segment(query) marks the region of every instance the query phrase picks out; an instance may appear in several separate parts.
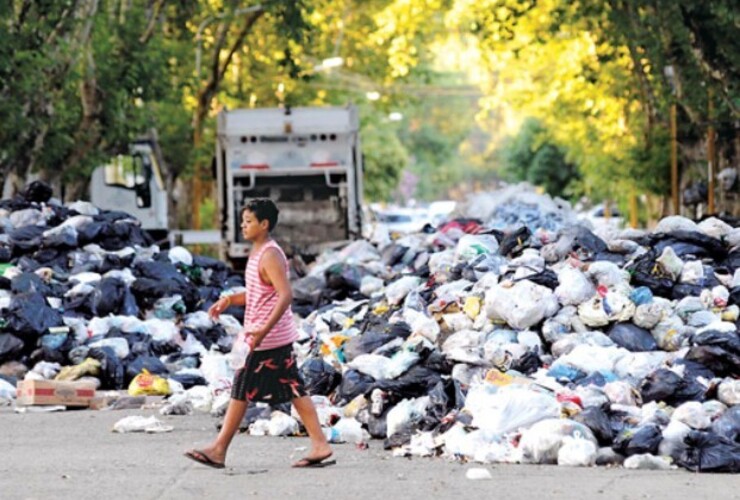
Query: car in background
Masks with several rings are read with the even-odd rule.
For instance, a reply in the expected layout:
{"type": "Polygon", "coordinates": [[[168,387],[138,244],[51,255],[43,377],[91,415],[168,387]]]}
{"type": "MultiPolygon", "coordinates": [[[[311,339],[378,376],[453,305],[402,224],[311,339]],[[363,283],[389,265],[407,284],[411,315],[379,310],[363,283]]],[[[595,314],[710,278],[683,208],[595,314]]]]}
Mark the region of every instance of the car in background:
{"type": "Polygon", "coordinates": [[[420,232],[425,226],[431,222],[426,210],[410,208],[395,208],[375,211],[375,216],[376,220],[387,228],[389,232],[401,233],[406,234],[420,232]]]}
{"type": "Polygon", "coordinates": [[[439,201],[435,201],[430,203],[427,209],[428,216],[431,223],[435,228],[448,220],[457,207],[457,202],[450,200],[441,200],[439,201]]]}
{"type": "Polygon", "coordinates": [[[618,208],[614,206],[610,207],[610,214],[607,218],[604,204],[598,204],[585,212],[585,213],[579,217],[584,220],[587,220],[593,224],[594,229],[600,229],[604,228],[613,229],[621,229],[624,225],[624,219],[618,208]]]}

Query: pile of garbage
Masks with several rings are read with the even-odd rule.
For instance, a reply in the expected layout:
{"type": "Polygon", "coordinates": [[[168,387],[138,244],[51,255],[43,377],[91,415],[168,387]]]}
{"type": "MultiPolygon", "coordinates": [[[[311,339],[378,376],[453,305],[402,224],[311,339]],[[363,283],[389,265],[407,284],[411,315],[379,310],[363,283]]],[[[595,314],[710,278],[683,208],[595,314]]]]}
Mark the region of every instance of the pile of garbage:
{"type": "MultiPolygon", "coordinates": [[[[626,468],[665,468],[679,466],[695,471],[740,472],[740,229],[713,217],[698,224],[681,217],[666,217],[653,232],[630,230],[598,235],[555,209],[543,215],[540,202],[528,204],[527,223],[493,208],[483,219],[456,219],[427,232],[393,239],[380,225],[370,238],[321,255],[305,274],[293,282],[294,306],[302,338],[295,344],[301,371],[329,440],[362,444],[374,437],[399,456],[439,456],[477,462],[555,463],[565,465],[623,464],[626,468]]],[[[5,321],[0,332],[0,401],[21,377],[78,379],[93,376],[102,390],[129,388],[132,394],[148,393],[155,386],[168,397],[162,415],[187,415],[199,411],[222,415],[228,402],[232,371],[228,354],[241,326],[242,310],[230,309],[213,323],[204,311],[220,294],[242,290],[243,279],[215,260],[193,255],[180,247],[161,252],[126,214],[100,212],[84,202],[63,206],[27,191],[21,198],[0,202],[0,263],[0,303],[5,321]]],[[[249,406],[242,428],[256,435],[292,435],[301,432],[300,421],[287,404],[273,407],[260,403],[249,406]]]]}
{"type": "Polygon", "coordinates": [[[303,374],[313,393],[329,398],[320,401],[326,425],[338,419],[330,436],[340,441],[346,428],[365,431],[402,456],[438,456],[482,462],[553,463],[564,465],[624,464],[626,468],[669,468],[678,465],[694,471],[740,471],[740,230],[712,217],[698,224],[681,217],[667,217],[653,232],[626,230],[599,237],[586,227],[566,224],[557,230],[465,220],[451,221],[430,234],[409,235],[393,241],[375,231],[372,243],[359,240],[340,251],[323,254],[309,274],[293,283],[298,311],[313,311],[300,323],[305,338],[315,339],[304,347],[303,374]]]}
{"type": "Polygon", "coordinates": [[[494,192],[483,192],[471,195],[459,211],[467,216],[481,219],[488,228],[507,230],[515,229],[524,226],[533,232],[539,229],[554,231],[576,223],[578,219],[578,215],[572,208],[569,202],[560,198],[538,193],[534,186],[524,182],[504,187],[494,192]]]}
{"type": "Polygon", "coordinates": [[[123,212],[101,211],[89,203],[80,201],[65,205],[51,198],[52,192],[48,185],[34,181],[16,198],[0,201],[0,402],[13,400],[16,382],[23,379],[94,380],[100,390],[125,390],[144,371],[169,378],[169,384],[188,387],[208,384],[197,367],[202,366],[201,356],[210,351],[228,354],[234,337],[241,329],[242,311],[234,309],[218,323],[212,322],[204,311],[217,299],[223,290],[243,286],[244,278],[216,259],[192,254],[181,246],[162,251],[141,228],[138,220],[123,212]]]}

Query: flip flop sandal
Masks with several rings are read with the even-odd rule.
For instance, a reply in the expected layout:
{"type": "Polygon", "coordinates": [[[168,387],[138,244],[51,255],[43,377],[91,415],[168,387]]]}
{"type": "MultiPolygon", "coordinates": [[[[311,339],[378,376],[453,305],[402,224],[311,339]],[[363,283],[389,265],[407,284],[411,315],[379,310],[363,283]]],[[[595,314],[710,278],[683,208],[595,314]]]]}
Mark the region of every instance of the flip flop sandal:
{"type": "Polygon", "coordinates": [[[337,464],[336,463],[336,460],[328,460],[330,456],[326,457],[320,458],[315,458],[305,457],[300,460],[292,465],[293,468],[321,468],[337,464]]]}
{"type": "Polygon", "coordinates": [[[224,463],[217,462],[209,458],[203,451],[197,450],[193,450],[185,453],[184,456],[203,465],[218,469],[222,469],[226,467],[224,463]]]}

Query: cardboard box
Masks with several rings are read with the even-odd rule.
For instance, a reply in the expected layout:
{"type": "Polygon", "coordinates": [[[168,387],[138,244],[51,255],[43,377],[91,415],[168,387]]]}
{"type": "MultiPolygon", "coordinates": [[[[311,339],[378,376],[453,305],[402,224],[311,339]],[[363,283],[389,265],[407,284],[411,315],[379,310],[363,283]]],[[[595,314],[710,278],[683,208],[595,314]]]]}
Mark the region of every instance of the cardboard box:
{"type": "Polygon", "coordinates": [[[59,405],[83,407],[88,407],[92,399],[95,395],[95,382],[68,382],[45,380],[25,380],[19,382],[17,386],[17,396],[16,405],[20,406],[43,405],[59,405]]]}

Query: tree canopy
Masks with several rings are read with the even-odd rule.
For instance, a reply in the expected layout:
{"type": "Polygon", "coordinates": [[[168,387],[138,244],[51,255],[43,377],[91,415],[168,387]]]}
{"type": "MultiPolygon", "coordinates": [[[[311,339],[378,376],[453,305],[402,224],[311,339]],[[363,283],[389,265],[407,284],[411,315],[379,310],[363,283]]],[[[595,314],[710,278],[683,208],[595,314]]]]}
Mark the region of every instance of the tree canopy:
{"type": "Polygon", "coordinates": [[[169,186],[178,178],[200,177],[208,183],[216,113],[224,107],[255,107],[356,104],[361,108],[364,151],[367,164],[366,195],[375,201],[393,198],[404,171],[418,179],[415,196],[425,198],[445,196],[448,189],[470,179],[502,177],[526,178],[552,193],[614,199],[624,203],[629,192],[666,196],[669,192],[669,107],[678,104],[681,167],[685,170],[705,157],[701,145],[710,124],[718,131],[721,165],[737,161],[740,68],[739,9],[734,1],[662,0],[271,0],[248,2],[235,0],[11,0],[0,5],[0,119],[0,175],[21,177],[30,172],[74,186],[69,196],[81,194],[93,167],[109,156],[125,151],[131,139],[156,128],[166,163],[169,186]],[[528,149],[531,157],[516,158],[528,149]]]}

